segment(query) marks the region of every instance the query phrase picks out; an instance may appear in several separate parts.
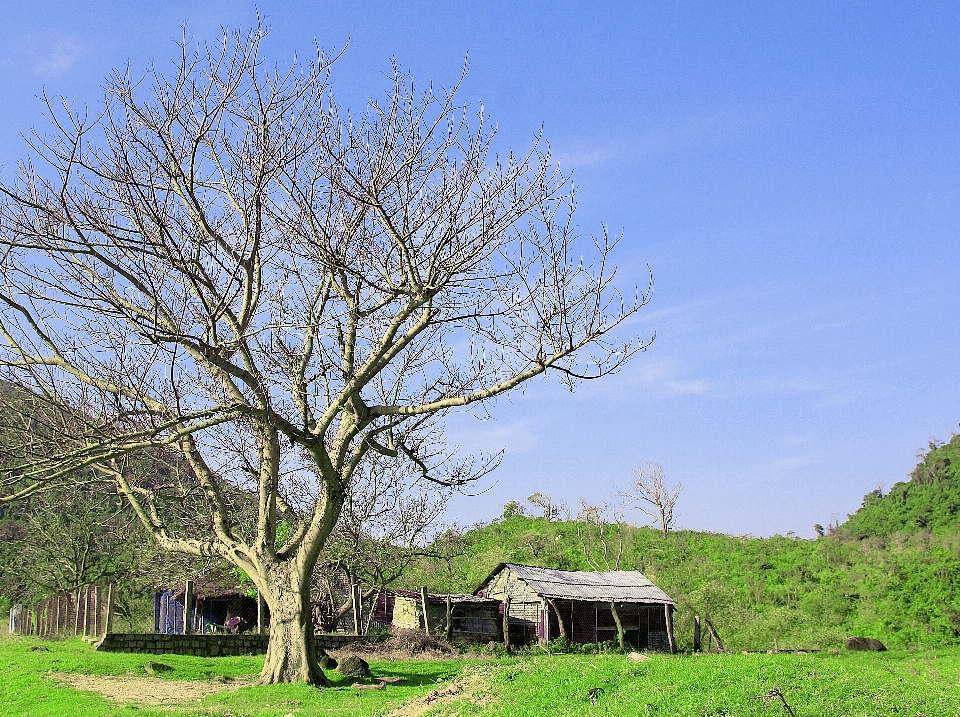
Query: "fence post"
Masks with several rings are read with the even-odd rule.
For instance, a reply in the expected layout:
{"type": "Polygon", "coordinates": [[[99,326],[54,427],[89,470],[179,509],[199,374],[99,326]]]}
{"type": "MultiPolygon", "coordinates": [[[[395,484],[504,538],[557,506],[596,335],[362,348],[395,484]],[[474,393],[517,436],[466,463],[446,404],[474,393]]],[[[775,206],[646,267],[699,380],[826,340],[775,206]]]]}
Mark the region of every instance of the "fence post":
{"type": "Polygon", "coordinates": [[[694,617],[693,640],[693,648],[694,652],[701,652],[701,619],[699,615],[694,617]]]}
{"type": "Polygon", "coordinates": [[[427,586],[423,586],[421,586],[421,600],[423,615],[423,623],[425,634],[430,635],[429,612],[429,602],[427,586]]]}
{"type": "Polygon", "coordinates": [[[453,633],[452,618],[453,608],[450,594],[448,593],[446,597],[446,639],[451,642],[453,633]]]}
{"type": "Polygon", "coordinates": [[[511,597],[507,595],[504,601],[503,626],[503,633],[504,647],[506,652],[509,653],[510,651],[509,617],[511,597]]]}
{"type": "Polygon", "coordinates": [[[361,587],[357,582],[352,585],[352,604],[353,616],[355,631],[354,629],[355,635],[361,635],[362,633],[361,625],[362,611],[362,602],[361,587]]]}
{"type": "Polygon", "coordinates": [[[98,636],[101,634],[101,629],[103,622],[102,617],[103,599],[101,586],[94,586],[94,625],[91,633],[91,637],[98,636]]]}
{"type": "Polygon", "coordinates": [[[184,602],[184,634],[192,634],[192,617],[194,580],[187,580],[185,585],[184,602]]]}
{"type": "Polygon", "coordinates": [[[672,605],[668,604],[665,604],[665,618],[667,633],[670,654],[676,653],[676,646],[673,629],[673,624],[672,605]]]}
{"type": "Polygon", "coordinates": [[[104,623],[104,628],[103,633],[104,637],[112,631],[113,616],[114,610],[116,584],[112,582],[108,586],[106,613],[106,617],[104,623]]]}
{"type": "Polygon", "coordinates": [[[83,635],[85,638],[88,634],[89,628],[89,613],[90,593],[89,586],[86,586],[82,589],[84,590],[83,621],[83,635]]]}
{"type": "Polygon", "coordinates": [[[81,589],[78,587],[76,591],[75,605],[74,624],[74,636],[79,635],[80,623],[80,613],[81,589]]]}

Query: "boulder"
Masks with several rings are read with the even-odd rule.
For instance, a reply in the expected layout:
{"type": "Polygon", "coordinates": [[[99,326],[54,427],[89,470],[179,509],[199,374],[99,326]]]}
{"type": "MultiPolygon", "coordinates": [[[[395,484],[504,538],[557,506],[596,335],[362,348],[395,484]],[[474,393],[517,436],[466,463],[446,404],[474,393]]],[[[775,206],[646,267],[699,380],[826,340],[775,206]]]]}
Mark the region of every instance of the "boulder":
{"type": "Polygon", "coordinates": [[[174,670],[171,666],[161,663],[152,661],[148,661],[144,666],[145,672],[150,675],[155,675],[174,670]]]}
{"type": "Polygon", "coordinates": [[[846,649],[853,651],[884,651],[887,649],[883,643],[877,639],[864,637],[851,637],[846,640],[846,649]]]}
{"type": "Polygon", "coordinates": [[[336,669],[343,677],[368,677],[370,672],[368,663],[357,655],[348,655],[340,660],[336,669]]]}
{"type": "Polygon", "coordinates": [[[337,659],[325,654],[319,657],[319,661],[321,668],[325,670],[333,670],[337,668],[338,664],[337,659]]]}

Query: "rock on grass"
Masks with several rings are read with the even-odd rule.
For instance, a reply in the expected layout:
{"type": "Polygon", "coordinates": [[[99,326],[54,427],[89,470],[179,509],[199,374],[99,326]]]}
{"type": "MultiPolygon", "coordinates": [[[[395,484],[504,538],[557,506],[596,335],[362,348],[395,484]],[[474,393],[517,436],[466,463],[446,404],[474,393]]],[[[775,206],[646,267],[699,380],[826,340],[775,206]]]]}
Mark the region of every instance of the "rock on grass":
{"type": "Polygon", "coordinates": [[[882,642],[874,638],[858,637],[851,637],[846,640],[846,649],[853,651],[884,651],[887,649],[882,642]]]}
{"type": "Polygon", "coordinates": [[[368,663],[357,655],[348,655],[340,660],[336,669],[343,677],[368,677],[370,672],[368,663]]]}
{"type": "Polygon", "coordinates": [[[148,661],[144,666],[144,671],[150,675],[157,675],[165,672],[169,672],[173,670],[171,666],[161,663],[152,661],[148,661]]]}

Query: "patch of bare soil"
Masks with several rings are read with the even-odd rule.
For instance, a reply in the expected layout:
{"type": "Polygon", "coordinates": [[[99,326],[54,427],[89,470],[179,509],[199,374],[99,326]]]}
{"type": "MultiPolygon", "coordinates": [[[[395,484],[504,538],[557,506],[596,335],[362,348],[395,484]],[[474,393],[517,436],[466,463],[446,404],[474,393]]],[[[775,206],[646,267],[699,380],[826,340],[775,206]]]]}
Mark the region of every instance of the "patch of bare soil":
{"type": "Polygon", "coordinates": [[[60,684],[80,690],[96,692],[113,701],[118,702],[145,705],[170,705],[196,701],[213,694],[228,690],[234,690],[253,682],[244,680],[225,683],[189,680],[166,680],[148,677],[122,676],[101,676],[59,673],[53,676],[60,684]]]}
{"type": "Polygon", "coordinates": [[[447,685],[432,691],[425,695],[410,701],[388,713],[387,717],[421,717],[431,710],[448,704],[456,700],[466,699],[477,704],[484,704],[483,693],[486,686],[486,681],[482,673],[476,669],[453,681],[447,685]]]}

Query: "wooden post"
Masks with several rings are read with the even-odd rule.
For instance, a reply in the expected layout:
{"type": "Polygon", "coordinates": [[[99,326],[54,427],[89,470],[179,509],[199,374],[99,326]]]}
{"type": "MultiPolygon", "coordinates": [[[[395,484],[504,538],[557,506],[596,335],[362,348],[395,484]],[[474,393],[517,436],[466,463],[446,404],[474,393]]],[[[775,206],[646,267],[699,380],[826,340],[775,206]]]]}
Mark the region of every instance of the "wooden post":
{"type": "Polygon", "coordinates": [[[665,604],[665,616],[668,640],[670,653],[672,654],[676,652],[676,647],[673,629],[673,621],[672,610],[673,606],[669,604],[665,604]]]}
{"type": "Polygon", "coordinates": [[[257,630],[258,634],[264,634],[265,622],[265,604],[261,593],[258,590],[257,595],[257,630]]]}
{"type": "Polygon", "coordinates": [[[102,587],[98,585],[94,587],[94,602],[95,606],[94,611],[94,623],[91,636],[98,636],[102,634],[103,619],[102,610],[104,606],[103,601],[102,587]]]}
{"type": "Polygon", "coordinates": [[[595,614],[595,623],[594,646],[598,643],[598,603],[594,602],[595,614]]]}
{"type": "Polygon", "coordinates": [[[549,608],[545,597],[541,602],[540,612],[541,616],[540,620],[543,628],[543,632],[541,638],[541,644],[546,645],[550,640],[549,608]]]}
{"type": "Polygon", "coordinates": [[[184,596],[184,623],[183,634],[191,634],[193,630],[192,612],[194,600],[194,580],[186,580],[184,596]]]}
{"type": "Polygon", "coordinates": [[[700,616],[694,616],[693,639],[693,648],[694,652],[701,652],[701,620],[700,616]]]}
{"type": "Polygon", "coordinates": [[[453,632],[452,623],[452,615],[453,611],[452,602],[450,594],[447,594],[446,599],[446,639],[450,642],[452,639],[453,632]]]}
{"type": "Polygon", "coordinates": [[[720,653],[724,653],[725,649],[722,643],[716,630],[708,618],[704,618],[706,625],[716,644],[717,651],[720,653]]]}
{"type": "Polygon", "coordinates": [[[89,610],[90,594],[89,585],[83,588],[84,592],[83,613],[83,635],[85,638],[88,634],[89,626],[89,610]]]}
{"type": "Polygon", "coordinates": [[[423,613],[423,625],[425,633],[428,635],[430,634],[429,613],[429,600],[427,586],[421,586],[421,605],[423,613]]]}
{"type": "Polygon", "coordinates": [[[508,595],[505,599],[504,604],[503,623],[504,647],[506,652],[509,653],[510,649],[509,613],[510,611],[510,596],[508,595]]]}
{"type": "Polygon", "coordinates": [[[615,602],[611,601],[610,605],[613,618],[615,622],[617,630],[619,647],[622,652],[625,648],[624,633],[623,625],[615,602]]]}
{"type": "Polygon", "coordinates": [[[361,625],[362,613],[362,597],[360,585],[355,583],[352,587],[352,604],[355,635],[361,635],[362,633],[361,625]]]}
{"type": "Polygon", "coordinates": [[[112,632],[113,626],[113,620],[116,597],[116,584],[111,582],[108,586],[106,609],[106,614],[104,622],[104,628],[103,632],[104,638],[108,633],[112,632]]]}

